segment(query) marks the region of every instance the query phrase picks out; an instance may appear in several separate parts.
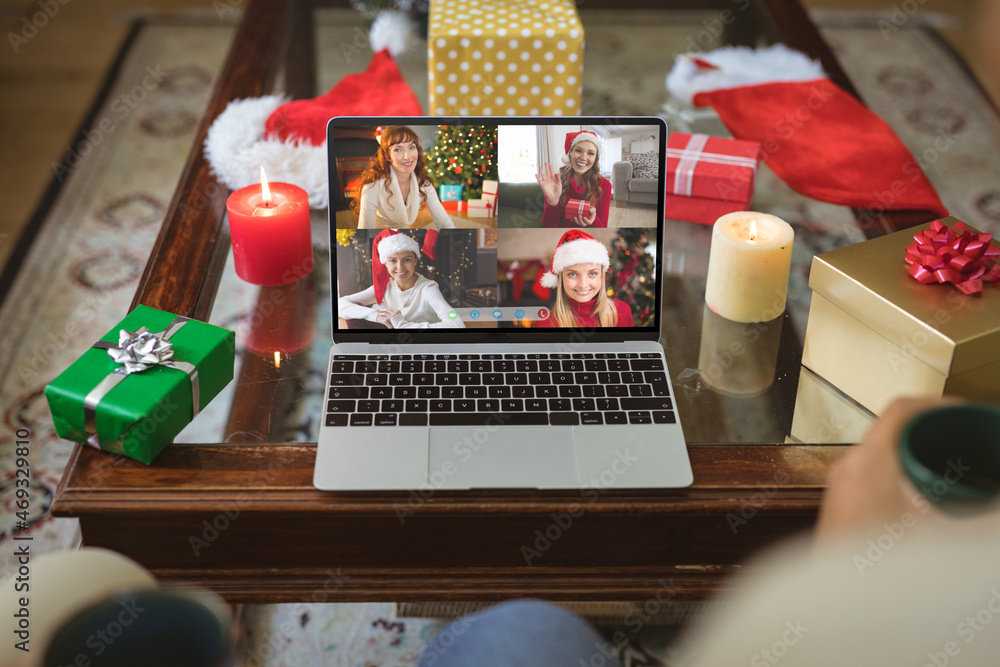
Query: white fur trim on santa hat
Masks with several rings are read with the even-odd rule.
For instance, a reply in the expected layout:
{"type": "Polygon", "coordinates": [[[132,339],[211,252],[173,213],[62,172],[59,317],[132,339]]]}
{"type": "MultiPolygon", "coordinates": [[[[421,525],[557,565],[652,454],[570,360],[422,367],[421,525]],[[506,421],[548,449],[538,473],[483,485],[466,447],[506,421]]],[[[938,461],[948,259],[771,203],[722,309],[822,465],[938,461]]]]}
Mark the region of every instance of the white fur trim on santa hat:
{"type": "Polygon", "coordinates": [[[373,22],[369,34],[370,44],[374,53],[386,48],[394,58],[406,51],[412,39],[414,31],[414,24],[409,15],[403,12],[387,10],[379,13],[373,22]]]}
{"type": "Polygon", "coordinates": [[[543,287],[554,288],[558,285],[558,277],[565,268],[579,264],[597,264],[603,266],[606,270],[610,265],[608,248],[601,242],[595,239],[577,239],[572,241],[568,241],[558,246],[553,256],[551,270],[543,275],[540,282],[543,287]]]}
{"type": "Polygon", "coordinates": [[[726,47],[703,53],[681,54],[666,79],[666,87],[673,96],[690,104],[696,93],[776,82],[813,80],[826,77],[821,65],[804,54],[789,48],[782,43],[767,47],[755,49],[747,47],[726,47]],[[701,66],[695,60],[706,61],[719,69],[701,66]]]}
{"type": "Polygon", "coordinates": [[[397,233],[386,237],[379,241],[378,250],[380,260],[384,265],[392,255],[400,252],[409,251],[413,252],[419,261],[421,255],[419,246],[415,240],[409,236],[403,233],[397,233]]]}
{"type": "Polygon", "coordinates": [[[307,193],[311,209],[322,209],[328,207],[327,166],[326,143],[316,146],[303,142],[287,142],[263,139],[263,131],[268,117],[280,106],[289,100],[285,97],[272,95],[258,98],[245,99],[232,101],[211,125],[204,144],[205,155],[215,176],[224,184],[234,190],[259,182],[260,166],[264,167],[269,179],[276,182],[289,182],[303,188],[307,193]]]}
{"type": "Polygon", "coordinates": [[[570,160],[568,153],[572,151],[573,147],[579,143],[586,141],[595,144],[599,152],[600,148],[600,145],[597,139],[597,135],[589,130],[585,130],[580,132],[571,140],[571,144],[566,154],[561,156],[561,160],[564,164],[568,164],[570,160]]]}

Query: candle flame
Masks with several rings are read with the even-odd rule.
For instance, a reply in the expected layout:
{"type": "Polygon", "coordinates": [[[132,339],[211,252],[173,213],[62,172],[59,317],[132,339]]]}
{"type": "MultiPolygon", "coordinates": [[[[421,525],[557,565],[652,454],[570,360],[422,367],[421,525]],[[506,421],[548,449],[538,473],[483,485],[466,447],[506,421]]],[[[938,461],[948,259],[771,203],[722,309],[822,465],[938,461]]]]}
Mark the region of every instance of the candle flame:
{"type": "Polygon", "coordinates": [[[750,228],[749,233],[749,241],[755,241],[757,236],[757,229],[755,220],[751,220],[750,228]]]}
{"type": "Polygon", "coordinates": [[[261,175],[261,181],[262,197],[264,205],[269,205],[271,202],[271,195],[263,165],[260,169],[261,175]]]}
{"type": "Polygon", "coordinates": [[[276,369],[280,368],[281,362],[281,355],[280,351],[274,351],[274,364],[276,369]]]}

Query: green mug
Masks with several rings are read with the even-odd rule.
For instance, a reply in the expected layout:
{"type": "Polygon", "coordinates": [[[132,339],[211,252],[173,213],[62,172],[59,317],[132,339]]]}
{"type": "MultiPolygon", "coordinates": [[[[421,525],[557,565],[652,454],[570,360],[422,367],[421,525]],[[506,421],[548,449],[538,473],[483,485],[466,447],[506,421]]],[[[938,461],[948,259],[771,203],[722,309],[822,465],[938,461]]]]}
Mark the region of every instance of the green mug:
{"type": "Polygon", "coordinates": [[[900,453],[903,470],[921,493],[934,504],[949,512],[972,511],[991,501],[1000,499],[1000,406],[976,403],[946,406],[929,410],[916,416],[903,429],[900,441],[900,453]]]}

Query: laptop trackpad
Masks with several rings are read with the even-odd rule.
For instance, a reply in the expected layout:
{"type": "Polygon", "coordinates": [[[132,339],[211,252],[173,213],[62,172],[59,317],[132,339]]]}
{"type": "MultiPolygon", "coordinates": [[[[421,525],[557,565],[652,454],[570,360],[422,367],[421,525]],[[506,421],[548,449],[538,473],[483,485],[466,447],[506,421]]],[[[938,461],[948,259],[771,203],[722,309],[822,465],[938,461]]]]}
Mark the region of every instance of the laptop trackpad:
{"type": "Polygon", "coordinates": [[[548,427],[542,428],[507,427],[492,432],[485,429],[430,429],[428,481],[432,488],[451,489],[492,488],[579,488],[579,476],[574,441],[574,428],[548,427]]]}

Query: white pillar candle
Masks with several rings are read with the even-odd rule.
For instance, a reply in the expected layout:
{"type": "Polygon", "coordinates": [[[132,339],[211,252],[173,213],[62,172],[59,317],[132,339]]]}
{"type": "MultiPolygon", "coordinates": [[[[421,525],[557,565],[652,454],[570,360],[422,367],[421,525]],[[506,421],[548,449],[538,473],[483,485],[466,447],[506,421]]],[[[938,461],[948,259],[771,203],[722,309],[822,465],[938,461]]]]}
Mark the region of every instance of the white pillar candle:
{"type": "Polygon", "coordinates": [[[769,321],[784,312],[786,300],[794,232],[790,225],[776,216],[754,212],[735,212],[720,217],[714,225],[711,246],[705,296],[706,304],[716,313],[730,320],[747,323],[769,321]]]}

